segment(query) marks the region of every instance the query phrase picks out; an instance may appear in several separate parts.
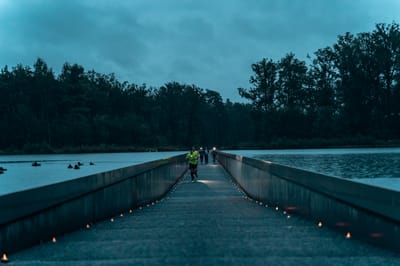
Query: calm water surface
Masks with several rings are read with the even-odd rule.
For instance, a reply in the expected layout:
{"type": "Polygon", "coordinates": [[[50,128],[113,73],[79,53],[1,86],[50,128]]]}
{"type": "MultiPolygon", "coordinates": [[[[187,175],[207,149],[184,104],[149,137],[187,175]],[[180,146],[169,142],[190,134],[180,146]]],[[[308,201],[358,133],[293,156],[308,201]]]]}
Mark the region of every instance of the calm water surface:
{"type": "Polygon", "coordinates": [[[107,153],[85,154],[29,155],[0,155],[0,165],[8,170],[0,175],[0,195],[54,183],[77,178],[93,174],[112,170],[151,161],[171,157],[185,152],[140,152],[136,153],[107,153]],[[67,168],[69,164],[74,165],[79,162],[83,163],[79,170],[71,169],[67,168]],[[34,161],[40,162],[41,166],[35,167],[31,167],[34,161]],[[91,161],[95,165],[90,165],[91,161]]]}
{"type": "MultiPolygon", "coordinates": [[[[227,152],[294,167],[342,178],[347,178],[372,184],[393,188],[400,190],[400,148],[375,148],[371,149],[316,149],[294,150],[232,150],[227,152]]],[[[186,151],[177,152],[154,152],[132,153],[114,153],[80,154],[36,155],[0,155],[0,166],[8,169],[5,173],[0,175],[0,195],[67,180],[142,163],[169,157],[185,153],[186,151]],[[69,164],[73,165],[81,161],[84,165],[78,170],[66,168],[69,164]],[[33,160],[42,164],[38,167],[32,167],[33,160]],[[91,161],[95,165],[88,165],[91,161]]]]}
{"type": "MultiPolygon", "coordinates": [[[[339,177],[348,178],[400,178],[400,148],[377,148],[375,149],[317,149],[295,150],[273,150],[251,151],[237,151],[238,154],[245,156],[303,169],[339,177]]],[[[233,153],[236,151],[229,151],[233,153]]]]}
{"type": "Polygon", "coordinates": [[[293,150],[264,150],[256,151],[252,150],[232,151],[227,151],[244,156],[272,162],[337,177],[344,178],[348,178],[358,182],[363,182],[388,188],[400,190],[400,148],[362,148],[358,149],[315,149],[293,150]]]}

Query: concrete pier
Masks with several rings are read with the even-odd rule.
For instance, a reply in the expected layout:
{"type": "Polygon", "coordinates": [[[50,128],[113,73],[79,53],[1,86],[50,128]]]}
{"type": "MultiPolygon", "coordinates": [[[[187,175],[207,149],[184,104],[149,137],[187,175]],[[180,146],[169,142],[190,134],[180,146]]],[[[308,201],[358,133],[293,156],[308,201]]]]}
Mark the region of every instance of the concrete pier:
{"type": "Polygon", "coordinates": [[[142,207],[113,216],[72,233],[56,236],[54,243],[51,238],[46,242],[28,249],[8,255],[12,265],[194,265],[376,265],[400,265],[400,258],[399,254],[350,238],[344,235],[296,215],[289,216],[281,210],[250,199],[232,182],[230,177],[219,164],[199,165],[199,179],[192,183],[187,175],[176,184],[163,200],[147,204],[142,207]]]}

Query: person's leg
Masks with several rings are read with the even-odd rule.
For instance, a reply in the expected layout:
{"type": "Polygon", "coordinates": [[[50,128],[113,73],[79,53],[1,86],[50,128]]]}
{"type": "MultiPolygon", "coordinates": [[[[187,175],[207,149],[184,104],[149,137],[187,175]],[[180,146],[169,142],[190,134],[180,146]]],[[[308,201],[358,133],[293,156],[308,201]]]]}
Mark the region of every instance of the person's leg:
{"type": "Polygon", "coordinates": [[[192,182],[194,179],[194,165],[190,164],[189,163],[189,166],[191,177],[192,182]]]}

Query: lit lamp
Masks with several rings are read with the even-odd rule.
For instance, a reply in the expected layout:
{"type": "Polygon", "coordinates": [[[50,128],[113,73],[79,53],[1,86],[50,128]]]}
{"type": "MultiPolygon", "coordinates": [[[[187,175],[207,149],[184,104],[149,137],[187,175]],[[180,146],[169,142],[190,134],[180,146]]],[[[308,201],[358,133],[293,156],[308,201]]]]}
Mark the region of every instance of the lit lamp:
{"type": "Polygon", "coordinates": [[[6,253],[3,253],[3,254],[0,261],[2,263],[8,263],[9,261],[7,256],[6,253]]]}

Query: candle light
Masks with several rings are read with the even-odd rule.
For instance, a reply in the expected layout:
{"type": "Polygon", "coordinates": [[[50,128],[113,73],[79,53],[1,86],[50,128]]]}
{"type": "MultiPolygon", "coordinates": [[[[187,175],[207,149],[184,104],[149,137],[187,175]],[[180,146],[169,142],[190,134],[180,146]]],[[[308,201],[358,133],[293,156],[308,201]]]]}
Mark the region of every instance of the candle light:
{"type": "Polygon", "coordinates": [[[1,258],[1,263],[8,263],[9,261],[7,256],[6,253],[3,253],[2,257],[1,258]]]}

